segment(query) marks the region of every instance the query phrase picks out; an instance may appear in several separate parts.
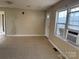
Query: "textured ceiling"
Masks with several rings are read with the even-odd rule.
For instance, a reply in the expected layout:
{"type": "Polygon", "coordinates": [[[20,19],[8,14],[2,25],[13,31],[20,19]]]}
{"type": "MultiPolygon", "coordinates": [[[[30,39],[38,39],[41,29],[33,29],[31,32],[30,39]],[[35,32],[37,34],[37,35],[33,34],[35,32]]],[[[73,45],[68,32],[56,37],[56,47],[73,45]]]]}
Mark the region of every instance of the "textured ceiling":
{"type": "Polygon", "coordinates": [[[53,5],[59,1],[60,0],[0,0],[0,7],[5,7],[16,8],[27,9],[40,10],[44,10],[50,6],[53,5]],[[8,1],[8,2],[7,3],[7,1],[8,1]]]}

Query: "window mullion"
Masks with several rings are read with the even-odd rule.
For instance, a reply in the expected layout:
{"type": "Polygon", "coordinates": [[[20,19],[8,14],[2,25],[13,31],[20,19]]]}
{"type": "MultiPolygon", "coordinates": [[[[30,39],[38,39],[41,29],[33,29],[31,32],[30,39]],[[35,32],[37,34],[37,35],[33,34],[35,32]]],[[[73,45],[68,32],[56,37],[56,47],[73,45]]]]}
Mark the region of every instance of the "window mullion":
{"type": "Polygon", "coordinates": [[[68,29],[69,17],[70,9],[67,9],[67,14],[66,21],[65,30],[65,34],[67,40],[67,33],[68,29]]]}

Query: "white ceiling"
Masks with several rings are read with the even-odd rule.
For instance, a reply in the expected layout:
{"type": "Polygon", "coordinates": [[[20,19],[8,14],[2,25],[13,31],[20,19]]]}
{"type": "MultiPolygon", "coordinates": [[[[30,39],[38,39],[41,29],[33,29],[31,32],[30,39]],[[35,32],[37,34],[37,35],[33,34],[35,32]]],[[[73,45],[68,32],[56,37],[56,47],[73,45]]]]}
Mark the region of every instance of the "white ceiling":
{"type": "Polygon", "coordinates": [[[59,1],[60,0],[0,0],[0,7],[5,7],[16,8],[27,9],[40,10],[44,10],[50,6],[53,5],[59,1]],[[4,1],[9,1],[13,2],[13,4],[9,4],[4,1]],[[30,6],[30,7],[29,8],[29,6],[30,6]]]}

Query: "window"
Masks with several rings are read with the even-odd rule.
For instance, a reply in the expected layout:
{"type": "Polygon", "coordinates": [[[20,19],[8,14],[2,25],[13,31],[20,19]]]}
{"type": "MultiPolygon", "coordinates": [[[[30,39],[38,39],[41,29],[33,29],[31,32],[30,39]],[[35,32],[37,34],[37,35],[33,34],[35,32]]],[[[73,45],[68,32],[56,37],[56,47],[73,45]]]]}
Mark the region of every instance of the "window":
{"type": "Polygon", "coordinates": [[[62,36],[64,39],[65,35],[65,32],[62,30],[65,30],[66,18],[67,14],[67,10],[62,11],[58,12],[57,20],[57,24],[56,27],[57,25],[56,34],[62,36]]]}
{"type": "Polygon", "coordinates": [[[79,7],[77,8],[75,8],[71,9],[71,11],[69,15],[69,21],[68,28],[70,29],[79,30],[79,7]]]}
{"type": "Polygon", "coordinates": [[[56,35],[68,40],[69,38],[69,42],[70,41],[74,43],[79,45],[79,43],[76,41],[79,41],[79,39],[77,39],[79,36],[79,7],[74,7],[76,8],[72,8],[65,10],[61,11],[57,11],[57,13],[56,18],[57,16],[56,25],[56,30],[55,31],[56,35]]]}

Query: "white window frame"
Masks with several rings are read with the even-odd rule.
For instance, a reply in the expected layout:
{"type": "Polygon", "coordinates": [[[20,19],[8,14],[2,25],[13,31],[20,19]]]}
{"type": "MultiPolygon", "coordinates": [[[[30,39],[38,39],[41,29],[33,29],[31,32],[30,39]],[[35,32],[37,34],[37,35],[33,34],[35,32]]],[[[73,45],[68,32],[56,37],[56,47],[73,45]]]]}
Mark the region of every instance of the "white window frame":
{"type": "MultiPolygon", "coordinates": [[[[58,12],[64,11],[68,9],[62,9],[57,11],[56,10],[56,15],[55,24],[54,35],[59,38],[63,40],[63,38],[65,42],[66,40],[67,39],[62,37],[58,35],[57,34],[56,32],[57,28],[57,24],[58,16],[58,12]]],[[[67,20],[66,18],[66,22],[67,24],[67,20]]],[[[64,26],[66,27],[66,25],[64,26]]],[[[68,14],[68,11],[67,12],[68,14]]],[[[66,29],[67,28],[65,28],[65,29],[66,29]]]]}
{"type": "MultiPolygon", "coordinates": [[[[72,44],[67,41],[67,37],[68,24],[69,18],[69,13],[73,13],[69,11],[74,8],[79,7],[79,5],[76,5],[72,7],[71,8],[58,10],[56,12],[55,24],[54,35],[62,40],[67,42],[69,44],[73,46],[75,45],[72,45],[72,44]],[[66,26],[65,28],[66,32],[66,37],[64,38],[59,35],[55,34],[57,33],[56,29],[57,31],[57,22],[58,18],[57,20],[58,16],[58,12],[62,11],[66,10],[67,10],[67,14],[66,23],[65,27],[66,26]]],[[[77,46],[77,48],[78,48],[78,47],[77,46]]]]}

